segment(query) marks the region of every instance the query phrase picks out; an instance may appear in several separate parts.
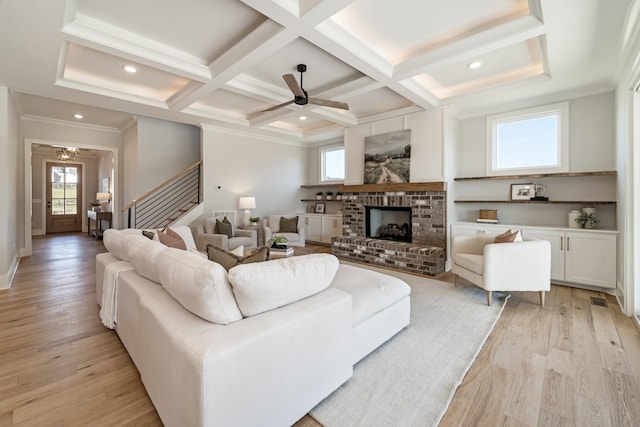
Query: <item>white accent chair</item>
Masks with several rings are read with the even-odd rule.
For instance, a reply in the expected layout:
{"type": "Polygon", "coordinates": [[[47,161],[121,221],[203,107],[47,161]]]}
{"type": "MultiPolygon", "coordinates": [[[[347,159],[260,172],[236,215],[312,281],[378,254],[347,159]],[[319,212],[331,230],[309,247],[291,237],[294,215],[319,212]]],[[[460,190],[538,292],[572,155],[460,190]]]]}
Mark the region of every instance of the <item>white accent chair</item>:
{"type": "Polygon", "coordinates": [[[269,241],[272,237],[279,236],[285,237],[288,241],[288,246],[294,246],[305,247],[305,238],[304,225],[301,216],[298,216],[297,227],[297,233],[287,232],[280,232],[280,217],[288,218],[292,218],[296,215],[269,215],[267,219],[263,222],[263,226],[265,243],[269,241]]]}
{"type": "Polygon", "coordinates": [[[539,240],[527,240],[509,243],[495,243],[496,235],[484,234],[480,235],[454,237],[452,243],[452,271],[455,275],[456,283],[459,276],[480,287],[487,291],[487,304],[491,305],[493,291],[540,291],[540,305],[544,307],[545,292],[550,290],[551,249],[549,241],[539,240]]]}
{"type": "Polygon", "coordinates": [[[204,224],[200,224],[196,225],[194,231],[195,243],[198,250],[205,251],[207,244],[211,244],[223,250],[230,251],[243,245],[245,249],[257,247],[257,230],[246,230],[238,229],[236,223],[235,211],[214,211],[212,217],[206,218],[204,224]],[[216,219],[222,221],[226,216],[232,225],[232,236],[230,237],[225,234],[219,234],[214,232],[215,229],[216,219]]]}

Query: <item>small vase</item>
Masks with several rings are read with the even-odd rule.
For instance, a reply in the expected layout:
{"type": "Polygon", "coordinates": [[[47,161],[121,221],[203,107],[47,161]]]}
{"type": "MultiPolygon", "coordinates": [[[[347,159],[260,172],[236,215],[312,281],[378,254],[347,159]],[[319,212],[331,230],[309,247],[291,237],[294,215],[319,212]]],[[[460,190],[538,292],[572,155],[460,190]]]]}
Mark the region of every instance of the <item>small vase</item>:
{"type": "Polygon", "coordinates": [[[573,210],[568,213],[568,227],[571,228],[581,228],[581,225],[575,221],[580,215],[580,211],[576,210],[573,210]]]}

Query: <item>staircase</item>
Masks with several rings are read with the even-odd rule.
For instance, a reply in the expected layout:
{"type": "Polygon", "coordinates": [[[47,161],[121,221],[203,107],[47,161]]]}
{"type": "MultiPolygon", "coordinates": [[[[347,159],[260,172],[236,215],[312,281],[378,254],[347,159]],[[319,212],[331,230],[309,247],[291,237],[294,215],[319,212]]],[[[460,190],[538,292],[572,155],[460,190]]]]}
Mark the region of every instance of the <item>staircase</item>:
{"type": "Polygon", "coordinates": [[[201,177],[202,161],[198,161],[124,207],[121,212],[127,212],[127,228],[151,229],[163,228],[175,222],[201,203],[201,177]]]}

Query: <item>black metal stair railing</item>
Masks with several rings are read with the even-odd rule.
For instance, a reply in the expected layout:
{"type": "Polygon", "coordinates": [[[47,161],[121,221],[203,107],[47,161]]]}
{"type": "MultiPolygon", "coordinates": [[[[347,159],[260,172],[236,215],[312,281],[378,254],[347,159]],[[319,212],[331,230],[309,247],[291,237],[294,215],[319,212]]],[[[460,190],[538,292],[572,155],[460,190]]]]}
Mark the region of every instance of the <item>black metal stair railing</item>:
{"type": "Polygon", "coordinates": [[[129,228],[149,229],[154,228],[162,228],[168,225],[199,204],[201,200],[201,170],[202,160],[184,170],[126,206],[122,211],[127,211],[127,224],[129,228]]]}

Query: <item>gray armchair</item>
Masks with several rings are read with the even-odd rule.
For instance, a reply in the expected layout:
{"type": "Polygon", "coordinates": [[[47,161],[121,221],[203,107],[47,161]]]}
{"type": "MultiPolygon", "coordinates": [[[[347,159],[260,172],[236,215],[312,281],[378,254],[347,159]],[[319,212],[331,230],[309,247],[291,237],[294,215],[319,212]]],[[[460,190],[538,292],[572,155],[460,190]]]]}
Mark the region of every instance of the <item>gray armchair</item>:
{"type": "MultiPolygon", "coordinates": [[[[204,224],[200,224],[195,227],[195,242],[198,250],[205,251],[208,243],[224,250],[230,251],[244,244],[245,249],[257,247],[257,230],[245,230],[239,229],[234,225],[232,228],[232,236],[220,233],[215,229],[216,219],[222,219],[214,217],[206,219],[204,224]]],[[[233,225],[233,219],[230,220],[233,225]]]]}

